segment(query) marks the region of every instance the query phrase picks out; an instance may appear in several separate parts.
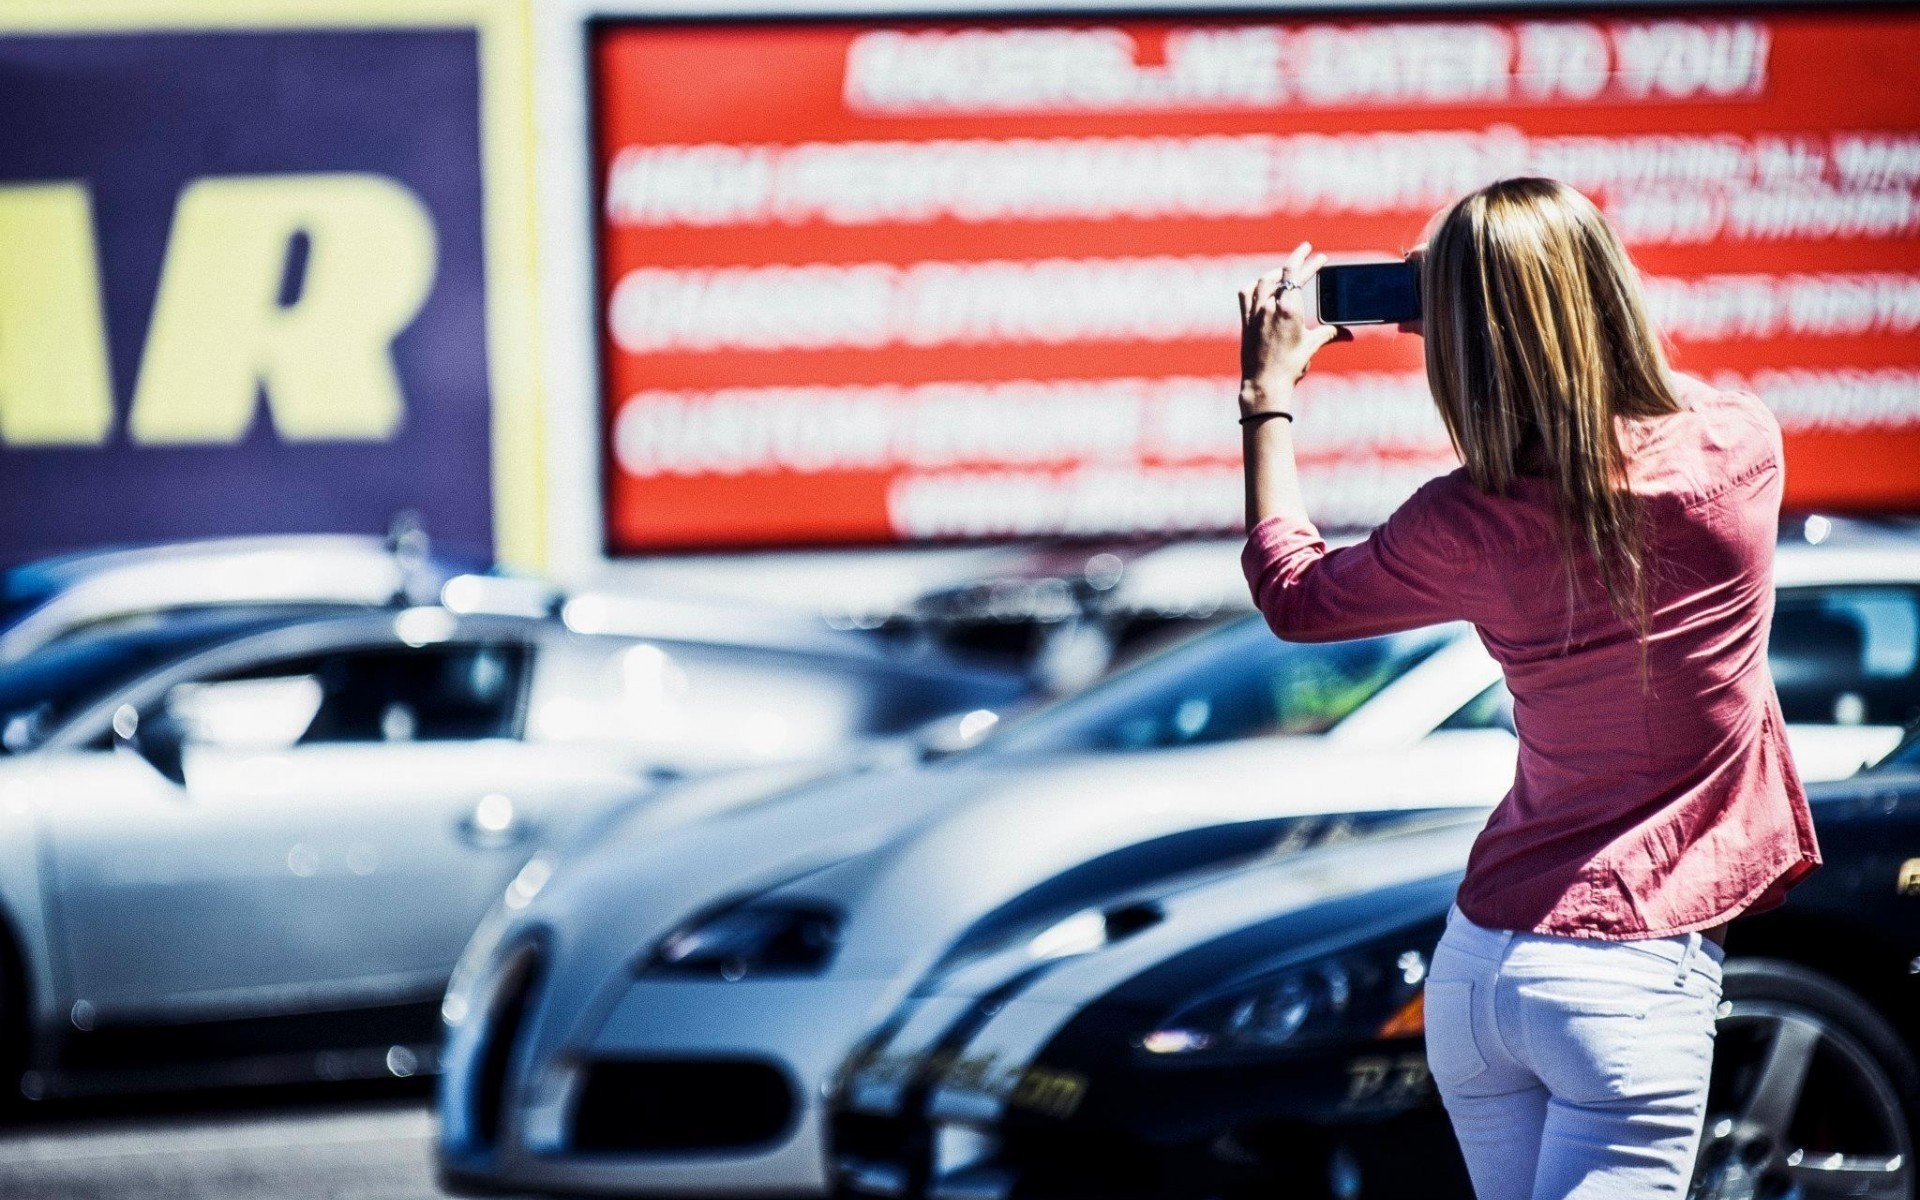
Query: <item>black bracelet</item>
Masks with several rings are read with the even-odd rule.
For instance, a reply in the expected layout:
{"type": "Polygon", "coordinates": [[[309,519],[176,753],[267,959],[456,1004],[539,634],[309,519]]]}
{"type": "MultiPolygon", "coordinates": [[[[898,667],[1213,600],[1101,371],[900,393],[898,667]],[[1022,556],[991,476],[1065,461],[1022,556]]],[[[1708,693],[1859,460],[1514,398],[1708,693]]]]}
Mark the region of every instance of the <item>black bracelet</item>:
{"type": "Polygon", "coordinates": [[[1291,423],[1294,419],[1293,414],[1284,411],[1270,410],[1246,415],[1239,418],[1239,424],[1245,427],[1253,427],[1270,419],[1283,418],[1291,423]]]}

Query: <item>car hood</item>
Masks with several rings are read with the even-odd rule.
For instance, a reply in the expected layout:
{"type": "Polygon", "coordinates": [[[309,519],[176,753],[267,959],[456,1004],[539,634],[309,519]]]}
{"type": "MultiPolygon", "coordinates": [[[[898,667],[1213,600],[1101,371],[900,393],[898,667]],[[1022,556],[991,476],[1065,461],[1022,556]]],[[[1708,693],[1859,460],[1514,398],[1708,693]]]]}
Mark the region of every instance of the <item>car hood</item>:
{"type": "MultiPolygon", "coordinates": [[[[1401,752],[1361,760],[1311,739],[1277,739],[1146,753],[1035,759],[990,754],[968,755],[920,768],[876,770],[815,782],[684,825],[642,807],[605,832],[596,845],[568,859],[521,918],[546,930],[555,966],[550,986],[573,997],[553,1007],[578,1011],[586,1021],[598,1007],[587,995],[628,974],[639,957],[692,915],[754,894],[824,903],[845,914],[842,948],[829,971],[840,978],[912,979],[980,916],[1078,863],[1167,833],[1298,813],[1488,805],[1512,778],[1512,740],[1502,733],[1437,736],[1401,752]]],[[[703,804],[701,789],[671,789],[663,805],[703,804]]]]}
{"type": "MultiPolygon", "coordinates": [[[[1274,970],[1437,924],[1447,909],[1480,821],[1475,811],[1431,810],[1404,814],[1347,838],[1331,839],[1289,855],[1192,877],[1126,898],[1128,906],[1150,905],[1156,919],[1118,937],[1060,954],[1035,954],[1039,941],[1017,940],[955,966],[920,988],[878,1025],[875,1038],[850,1061],[842,1083],[855,1108],[896,1112],[903,1080],[916,1076],[934,1056],[961,1054],[969,1062],[1029,1065],[1065,1028],[1094,1006],[1121,1015],[1121,1024],[1134,1029],[1205,993],[1274,970]],[[951,1039],[969,1018],[983,1021],[962,1046],[951,1039]]],[[[991,1085],[1000,1072],[958,1072],[936,1088],[931,1106],[996,1112],[1003,1097],[991,1085]]]]}
{"type": "Polygon", "coordinates": [[[847,857],[773,890],[771,899],[827,905],[845,914],[841,947],[830,972],[841,977],[916,977],[976,921],[1080,865],[1183,832],[1307,814],[1446,808],[1482,810],[1500,796],[1512,778],[1513,742],[1505,734],[1473,732],[1435,737],[1395,753],[1360,757],[1311,743],[1257,742],[1057,762],[980,778],[968,803],[956,804],[899,832],[867,853],[847,857]]]}
{"type": "Polygon", "coordinates": [[[634,805],[568,850],[534,898],[511,916],[511,927],[485,932],[494,945],[512,941],[528,928],[538,928],[548,941],[555,965],[551,986],[561,990],[598,989],[607,979],[625,975],[638,958],[691,915],[762,892],[835,863],[873,851],[914,826],[1004,786],[1011,768],[953,761],[932,767],[871,769],[836,775],[817,765],[737,772],[663,789],[652,803],[634,805]]]}
{"type": "MultiPolygon", "coordinates": [[[[1097,1001],[1161,1010],[1206,988],[1337,953],[1407,927],[1438,925],[1451,903],[1480,823],[1473,813],[1416,814],[1404,828],[1310,849],[1294,859],[1229,870],[1153,897],[1162,919],[1133,938],[1116,940],[1085,954],[1063,957],[1056,968],[1034,974],[1021,992],[1022,999],[1079,1007],[1097,1001]]],[[[1025,953],[1008,953],[957,974],[947,991],[970,995],[1005,984],[1025,953]]]]}

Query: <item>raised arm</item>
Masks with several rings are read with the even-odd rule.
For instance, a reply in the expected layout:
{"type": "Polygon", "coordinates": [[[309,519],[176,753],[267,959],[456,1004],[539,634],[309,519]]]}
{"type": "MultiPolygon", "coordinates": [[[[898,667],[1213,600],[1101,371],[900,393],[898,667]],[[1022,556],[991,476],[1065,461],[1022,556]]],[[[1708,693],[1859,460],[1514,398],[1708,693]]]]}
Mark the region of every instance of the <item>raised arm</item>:
{"type": "Polygon", "coordinates": [[[1373,636],[1470,617],[1464,594],[1477,560],[1470,547],[1438,526],[1437,499],[1446,482],[1443,478],[1427,484],[1369,536],[1355,545],[1330,550],[1309,520],[1282,514],[1264,519],[1251,530],[1241,560],[1255,603],[1275,633],[1285,640],[1311,642],[1373,636]]]}
{"type": "Polygon", "coordinates": [[[1260,277],[1253,285],[1239,294],[1241,321],[1241,379],[1239,395],[1246,480],[1247,525],[1251,529],[1270,516],[1285,516],[1305,523],[1307,515],[1300,488],[1292,441],[1293,388],[1307,371],[1313,355],[1330,341],[1351,339],[1351,333],[1333,326],[1309,326],[1305,309],[1305,288],[1326,260],[1326,255],[1314,254],[1309,243],[1301,243],[1282,266],[1260,277]]]}
{"type": "Polygon", "coordinates": [[[1292,440],[1292,391],[1321,346],[1351,337],[1345,330],[1307,324],[1302,288],[1326,260],[1303,242],[1283,265],[1240,294],[1242,326],[1240,400],[1249,538],[1242,562],[1256,603],[1278,636],[1295,641],[1325,641],[1371,636],[1465,617],[1461,581],[1474,564],[1465,540],[1453,535],[1436,509],[1443,481],[1434,481],[1415,494],[1388,521],[1357,545],[1330,552],[1309,518],[1301,491],[1292,440]]]}

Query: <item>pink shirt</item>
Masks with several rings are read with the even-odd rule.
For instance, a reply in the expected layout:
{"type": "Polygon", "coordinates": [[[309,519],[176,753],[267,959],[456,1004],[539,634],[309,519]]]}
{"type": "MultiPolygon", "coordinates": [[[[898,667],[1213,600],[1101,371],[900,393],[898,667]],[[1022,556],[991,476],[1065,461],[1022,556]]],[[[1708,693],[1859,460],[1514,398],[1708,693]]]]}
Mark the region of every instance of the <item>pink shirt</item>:
{"type": "Polygon", "coordinates": [[[1523,477],[1505,499],[1480,492],[1461,468],[1426,483],[1362,543],[1331,551],[1306,520],[1274,516],[1252,529],[1242,562],[1257,604],[1282,639],[1312,642],[1371,636],[1456,619],[1469,620],[1506,675],[1520,741],[1516,777],[1474,846],[1457,902],[1467,918],[1485,927],[1610,939],[1656,937],[1713,926],[1741,912],[1770,906],[1820,862],[1808,808],[1765,657],[1774,601],[1771,576],[1784,474],[1780,427],[1760,401],[1682,376],[1676,379],[1684,411],[1661,418],[1621,420],[1631,488],[1645,500],[1655,566],[1648,694],[1640,687],[1638,640],[1608,607],[1588,554],[1580,556],[1587,594],[1571,611],[1546,480],[1523,477]]]}

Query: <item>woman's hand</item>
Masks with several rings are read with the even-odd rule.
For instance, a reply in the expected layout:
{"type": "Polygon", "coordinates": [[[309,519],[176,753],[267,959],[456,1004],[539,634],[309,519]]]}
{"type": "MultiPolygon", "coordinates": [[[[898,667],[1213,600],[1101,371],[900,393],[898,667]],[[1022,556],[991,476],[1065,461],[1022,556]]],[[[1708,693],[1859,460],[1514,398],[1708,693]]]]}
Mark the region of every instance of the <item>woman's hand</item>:
{"type": "Polygon", "coordinates": [[[1250,288],[1239,292],[1242,326],[1241,349],[1241,407],[1244,414],[1263,411],[1281,401],[1307,371],[1314,354],[1328,342],[1351,339],[1350,331],[1328,325],[1309,326],[1304,303],[1304,288],[1326,261],[1326,255],[1312,253],[1310,244],[1302,242],[1282,266],[1260,277],[1250,288]]]}

